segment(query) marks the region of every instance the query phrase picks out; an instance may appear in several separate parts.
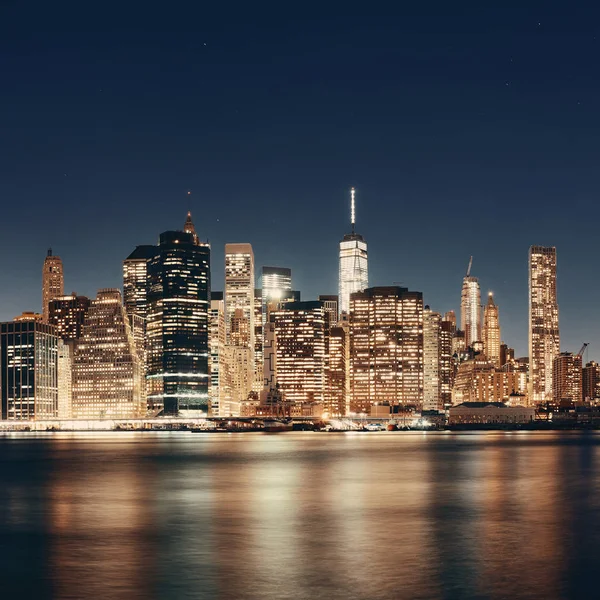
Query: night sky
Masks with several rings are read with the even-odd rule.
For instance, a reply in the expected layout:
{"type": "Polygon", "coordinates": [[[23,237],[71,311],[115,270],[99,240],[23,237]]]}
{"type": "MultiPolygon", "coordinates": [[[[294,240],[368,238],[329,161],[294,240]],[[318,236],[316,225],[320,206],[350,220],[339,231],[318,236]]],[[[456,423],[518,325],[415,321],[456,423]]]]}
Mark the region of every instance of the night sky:
{"type": "Polygon", "coordinates": [[[424,293],[425,302],[441,312],[459,308],[461,283],[470,255],[474,256],[472,274],[480,278],[483,298],[492,289],[499,306],[503,340],[527,355],[527,257],[530,244],[557,245],[561,350],[578,351],[583,341],[591,343],[587,358],[600,359],[598,251],[600,103],[600,11],[591,4],[532,3],[512,8],[441,2],[417,3],[402,12],[335,14],[284,2],[276,12],[222,2],[223,10],[179,10],[176,3],[162,6],[160,13],[148,14],[146,5],[32,2],[0,3],[0,320],[41,308],[41,268],[48,246],[64,259],[66,290],[93,296],[100,287],[121,287],[121,262],[137,244],[156,243],[160,231],[183,227],[191,189],[191,208],[199,235],[212,243],[213,289],[222,289],[224,243],[252,242],[257,264],[292,267],[294,284],[306,300],[337,291],[338,242],[349,229],[348,188],[357,187],[357,230],[368,240],[370,285],[400,284],[424,293]]]}

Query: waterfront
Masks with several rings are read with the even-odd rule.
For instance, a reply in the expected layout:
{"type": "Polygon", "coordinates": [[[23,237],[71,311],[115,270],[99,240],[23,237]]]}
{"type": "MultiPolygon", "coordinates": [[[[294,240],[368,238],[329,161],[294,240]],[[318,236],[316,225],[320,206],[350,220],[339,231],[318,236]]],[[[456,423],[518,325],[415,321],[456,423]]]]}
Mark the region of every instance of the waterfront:
{"type": "Polygon", "coordinates": [[[521,432],[517,433],[371,433],[321,434],[309,432],[273,434],[109,433],[6,434],[0,437],[0,571],[4,597],[75,598],[397,599],[402,598],[594,598],[597,572],[600,562],[600,435],[593,433],[521,432]]]}

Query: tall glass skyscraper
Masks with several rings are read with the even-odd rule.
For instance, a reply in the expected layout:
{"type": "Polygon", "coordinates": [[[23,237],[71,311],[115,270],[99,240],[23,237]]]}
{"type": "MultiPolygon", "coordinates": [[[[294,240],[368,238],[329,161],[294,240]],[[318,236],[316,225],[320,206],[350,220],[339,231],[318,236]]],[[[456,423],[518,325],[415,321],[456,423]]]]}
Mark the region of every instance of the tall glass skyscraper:
{"type": "Polygon", "coordinates": [[[553,372],[553,362],[560,352],[559,320],[556,284],[556,247],[531,246],[529,255],[529,400],[532,404],[552,399],[553,372]]]}
{"type": "Polygon", "coordinates": [[[270,302],[278,302],[289,297],[288,293],[292,288],[292,276],[291,269],[287,268],[263,266],[261,274],[262,314],[262,319],[263,327],[266,322],[267,311],[267,307],[270,302]]]}
{"type": "Polygon", "coordinates": [[[164,415],[174,415],[182,411],[196,411],[207,412],[210,400],[209,385],[209,320],[210,298],[210,245],[201,243],[194,243],[194,234],[180,231],[168,231],[161,234],[155,255],[148,261],[147,324],[147,383],[148,405],[155,411],[164,406],[164,415]]]}
{"type": "Polygon", "coordinates": [[[351,233],[345,235],[340,243],[339,256],[339,307],[340,313],[349,311],[350,305],[350,294],[357,292],[362,291],[368,287],[368,273],[367,244],[363,237],[355,232],[355,189],[351,188],[351,223],[352,229],[351,233]]]}

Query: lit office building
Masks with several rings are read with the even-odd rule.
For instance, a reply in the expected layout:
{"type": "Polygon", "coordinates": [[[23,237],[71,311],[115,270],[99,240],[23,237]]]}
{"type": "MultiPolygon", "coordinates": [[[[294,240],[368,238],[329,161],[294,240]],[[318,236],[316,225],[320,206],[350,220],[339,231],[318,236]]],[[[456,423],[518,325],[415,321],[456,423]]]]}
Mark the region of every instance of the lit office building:
{"type": "Polygon", "coordinates": [[[443,407],[441,400],[441,375],[440,371],[441,361],[441,317],[440,313],[432,311],[429,306],[425,306],[423,313],[423,371],[424,375],[423,398],[423,410],[441,410],[443,407]]]}
{"type": "Polygon", "coordinates": [[[529,349],[530,371],[529,398],[534,403],[552,400],[553,382],[552,368],[554,359],[560,354],[559,320],[556,286],[556,249],[552,247],[531,246],[529,254],[529,349]]]}
{"type": "Polygon", "coordinates": [[[292,290],[292,276],[291,269],[287,268],[263,266],[261,273],[262,314],[261,318],[263,325],[266,321],[267,311],[268,304],[273,302],[278,303],[283,299],[289,297],[289,291],[292,290]]]}
{"type": "Polygon", "coordinates": [[[447,320],[444,318],[440,324],[440,394],[442,407],[451,403],[451,394],[454,381],[455,369],[455,362],[453,358],[452,344],[455,331],[455,321],[447,320]]]}
{"type": "MultiPolygon", "coordinates": [[[[502,371],[495,368],[493,363],[484,357],[475,357],[461,363],[458,368],[452,393],[452,403],[456,405],[466,402],[506,402],[519,391],[519,374],[515,372],[502,371]]],[[[521,396],[519,403],[526,404],[526,398],[521,396]]]]}
{"type": "MultiPolygon", "coordinates": [[[[329,357],[328,382],[327,390],[324,400],[324,413],[330,416],[341,416],[346,414],[346,408],[348,397],[348,382],[349,384],[348,372],[349,340],[347,327],[339,327],[335,326],[330,329],[329,336],[329,357]]],[[[337,319],[337,312],[334,318],[337,319]]]]}
{"type": "Polygon", "coordinates": [[[246,243],[225,244],[225,296],[226,324],[229,333],[231,326],[231,321],[237,309],[242,309],[243,316],[247,319],[252,336],[246,341],[249,348],[254,349],[254,257],[251,245],[246,243]]]}
{"type": "Polygon", "coordinates": [[[500,350],[501,340],[498,308],[494,301],[492,292],[488,293],[488,301],[484,309],[484,318],[483,333],[484,351],[488,359],[498,368],[501,366],[500,357],[500,350]]]}
{"type": "Polygon", "coordinates": [[[568,352],[562,352],[553,360],[553,401],[558,402],[566,400],[573,402],[582,402],[582,355],[568,352]]]}
{"type": "Polygon", "coordinates": [[[225,391],[224,381],[222,380],[223,372],[223,363],[225,359],[224,352],[226,343],[225,310],[222,292],[211,292],[211,306],[209,316],[209,337],[210,359],[210,388],[211,410],[213,415],[219,415],[219,406],[225,391]]]}
{"type": "Polygon", "coordinates": [[[514,349],[509,347],[507,344],[503,343],[500,346],[500,366],[502,366],[513,360],[514,360],[514,349]]]}
{"type": "Polygon", "coordinates": [[[79,296],[73,294],[54,298],[49,303],[49,314],[48,319],[49,323],[55,326],[58,336],[65,341],[77,340],[81,337],[86,314],[91,302],[86,296],[79,296]]]}
{"type": "Polygon", "coordinates": [[[465,342],[467,347],[471,347],[475,342],[482,341],[481,322],[481,299],[479,282],[477,277],[470,277],[471,263],[470,261],[466,276],[463,279],[461,298],[461,328],[465,333],[465,342]]]}
{"type": "Polygon", "coordinates": [[[57,353],[57,367],[58,371],[57,376],[58,385],[57,402],[57,417],[60,419],[72,419],[72,383],[73,371],[74,341],[65,341],[59,338],[57,353]]]}
{"type": "Polygon", "coordinates": [[[20,315],[16,316],[13,320],[15,322],[23,322],[34,321],[42,323],[43,322],[43,318],[42,314],[29,311],[25,311],[20,315]]]}
{"type": "Polygon", "coordinates": [[[291,402],[324,402],[327,386],[329,328],[326,313],[322,303],[315,301],[309,302],[288,303],[281,309],[271,313],[276,341],[276,381],[285,400],[291,402]]]}
{"type": "Polygon", "coordinates": [[[168,231],[161,234],[156,252],[148,263],[148,307],[146,337],[148,406],[155,412],[164,407],[164,415],[175,415],[181,412],[207,413],[209,404],[209,353],[210,245],[202,243],[195,244],[193,234],[179,231],[168,231]]]}
{"type": "Polygon", "coordinates": [[[91,304],[86,316],[83,333],[76,345],[73,360],[73,385],[72,418],[98,419],[103,418],[134,418],[142,416],[145,411],[141,389],[141,373],[137,351],[127,316],[123,307],[121,292],[117,289],[100,289],[91,304]]]}
{"type": "Polygon", "coordinates": [[[355,232],[355,191],[353,187],[351,190],[351,233],[345,235],[340,243],[339,256],[339,307],[340,313],[349,311],[350,305],[350,296],[352,293],[362,291],[368,287],[368,266],[367,245],[363,237],[355,232]]]}
{"type": "Polygon", "coordinates": [[[450,322],[454,329],[455,330],[456,330],[457,324],[456,314],[454,310],[449,310],[451,311],[447,311],[444,315],[444,321],[450,322]]]}
{"type": "Polygon", "coordinates": [[[517,392],[527,398],[528,396],[528,381],[529,365],[526,358],[515,360],[512,358],[502,366],[501,370],[508,373],[514,373],[515,375],[511,381],[513,385],[513,391],[517,392]]]}
{"type": "Polygon", "coordinates": [[[47,323],[48,319],[49,302],[53,299],[64,295],[64,275],[62,262],[61,258],[52,254],[52,249],[49,249],[46,257],[44,261],[42,279],[42,309],[43,321],[47,323]]]}
{"type": "Polygon", "coordinates": [[[582,370],[582,396],[584,401],[588,401],[598,399],[600,399],[600,365],[594,361],[589,361],[582,370]]]}
{"type": "Polygon", "coordinates": [[[264,335],[263,312],[263,301],[261,289],[255,289],[254,292],[254,377],[253,390],[258,393],[263,389],[263,357],[264,335]]]}
{"type": "Polygon", "coordinates": [[[387,402],[391,405],[407,405],[422,406],[424,382],[423,366],[423,304],[422,293],[398,287],[374,287],[351,295],[349,323],[350,331],[350,343],[351,413],[369,413],[373,404],[387,402]]]}
{"type": "Polygon", "coordinates": [[[337,324],[339,313],[339,299],[337,295],[319,295],[318,299],[323,305],[325,309],[329,315],[329,321],[331,328],[337,324]]]}
{"type": "Polygon", "coordinates": [[[3,420],[27,420],[53,418],[57,416],[58,406],[58,363],[57,356],[59,339],[53,327],[35,320],[25,320],[14,322],[0,323],[0,370],[1,412],[3,420]]]}
{"type": "Polygon", "coordinates": [[[224,349],[224,357],[221,381],[222,385],[222,397],[220,401],[219,416],[234,417],[240,416],[241,403],[247,400],[252,390],[254,382],[254,365],[253,356],[250,348],[246,346],[239,346],[227,344],[224,349]]]}

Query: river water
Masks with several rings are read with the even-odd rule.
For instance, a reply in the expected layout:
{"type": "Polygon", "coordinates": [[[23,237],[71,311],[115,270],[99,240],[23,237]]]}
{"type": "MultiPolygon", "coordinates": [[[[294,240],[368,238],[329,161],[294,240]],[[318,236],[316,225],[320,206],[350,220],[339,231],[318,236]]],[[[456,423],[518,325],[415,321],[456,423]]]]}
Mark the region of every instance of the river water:
{"type": "Polygon", "coordinates": [[[517,433],[287,433],[271,434],[112,433],[98,434],[18,434],[0,436],[0,580],[1,598],[124,598],[325,599],[544,598],[600,598],[600,435],[588,433],[521,432],[517,433]]]}

